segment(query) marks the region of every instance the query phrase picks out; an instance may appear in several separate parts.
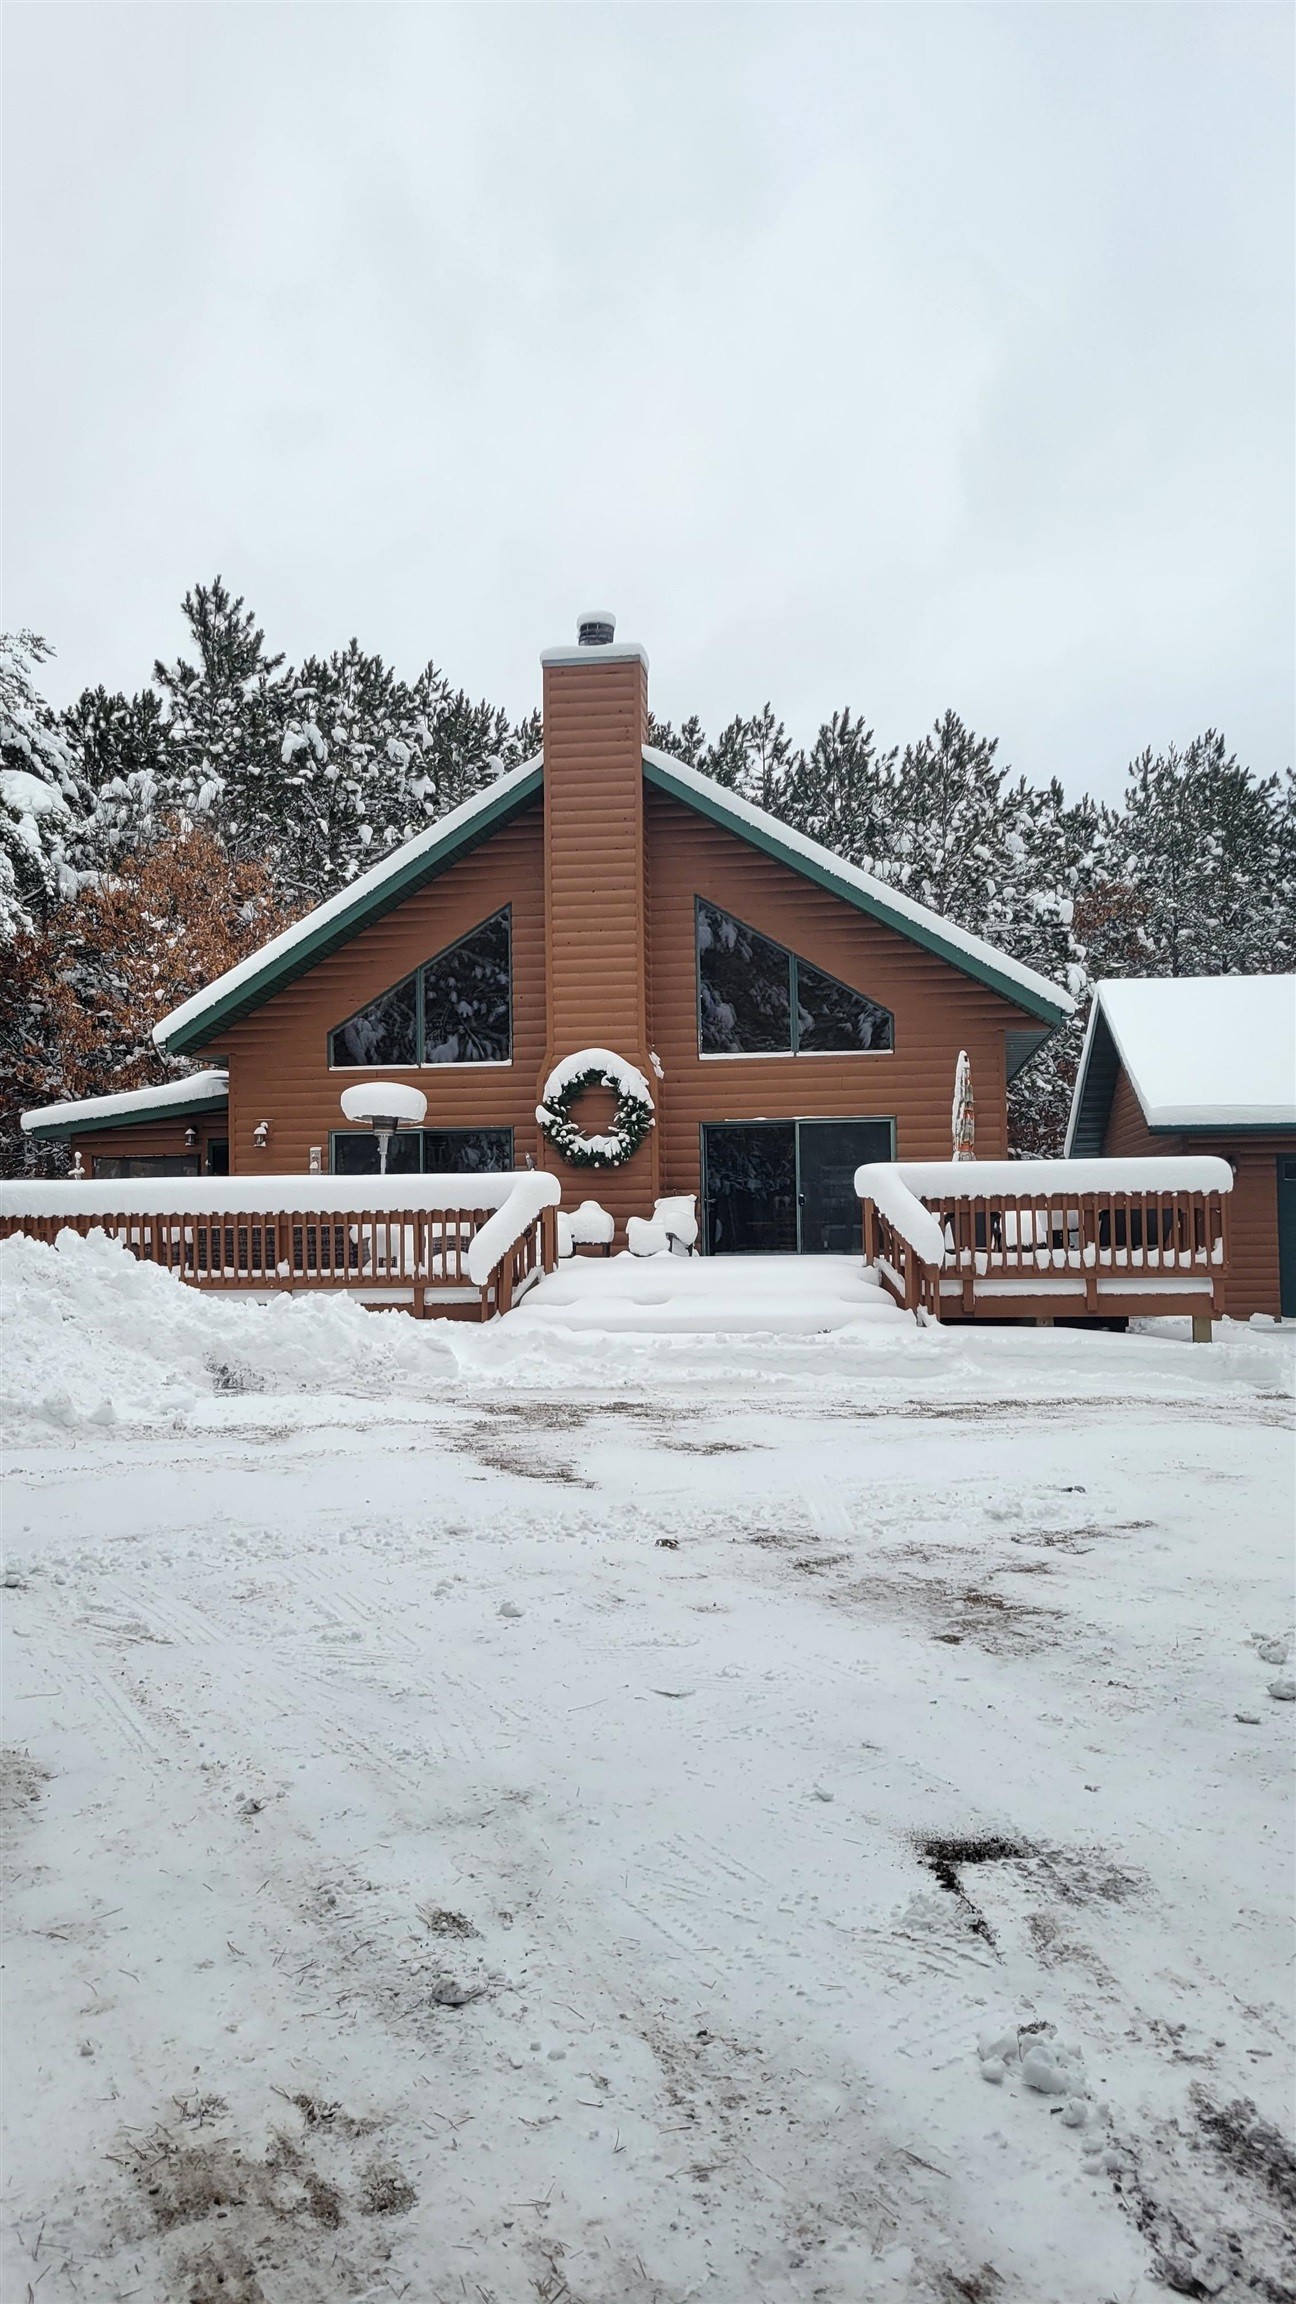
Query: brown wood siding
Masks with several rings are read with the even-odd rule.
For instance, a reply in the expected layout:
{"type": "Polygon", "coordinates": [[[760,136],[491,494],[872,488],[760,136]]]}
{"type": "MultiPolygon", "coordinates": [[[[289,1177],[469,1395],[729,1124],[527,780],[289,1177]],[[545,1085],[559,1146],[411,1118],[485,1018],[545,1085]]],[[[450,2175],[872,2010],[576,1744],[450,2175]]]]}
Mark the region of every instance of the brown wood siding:
{"type": "Polygon", "coordinates": [[[1179,1149],[1177,1142],[1154,1136],[1148,1127],[1136,1095],[1122,1065],[1118,1070],[1103,1146],[1104,1155],[1111,1157],[1142,1157],[1179,1149]]]}
{"type": "Polygon", "coordinates": [[[666,1074],[661,1100],[661,1191],[698,1192],[702,1123],[757,1118],[894,1117],[898,1158],[950,1158],[954,1073],[961,1048],[970,1054],[977,1114],[976,1152],[985,1159],[1007,1156],[1007,1125],[1004,1033],[1029,1021],[1013,1004],[666,794],[645,791],[649,886],[650,1030],[666,1074]],[[890,1053],[703,1059],[698,1050],[694,901],[707,898],[894,1012],[896,1045],[890,1053]]]}
{"type": "Polygon", "coordinates": [[[224,1114],[201,1114],[188,1118],[104,1129],[72,1136],[68,1141],[68,1153],[74,1162],[79,1151],[86,1174],[92,1176],[94,1157],[184,1157],[187,1152],[195,1154],[204,1170],[207,1145],[212,1139],[224,1139],[228,1133],[228,1120],[224,1114]],[[191,1126],[198,1132],[197,1148],[185,1146],[185,1129],[191,1126]]]}
{"type": "MultiPolygon", "coordinates": [[[[1224,1133],[1181,1139],[1182,1149],[1195,1153],[1214,1153],[1229,1160],[1234,1169],[1234,1186],[1229,1202],[1229,1277],[1225,1293],[1225,1309],[1232,1318],[1247,1319],[1254,1313],[1280,1315],[1277,1161],[1282,1155],[1296,1152],[1295,1133],[1258,1138],[1230,1137],[1224,1133]]],[[[1167,1139],[1158,1138],[1157,1149],[1166,1149],[1167,1139]]]]}
{"type": "MultiPolygon", "coordinates": [[[[588,1046],[604,1046],[647,1072],[647,1022],[642,752],[646,713],[645,673],[641,662],[546,665],[544,686],[546,960],[548,1013],[545,1051],[535,1084],[537,1096],[552,1064],[588,1046]]],[[[565,1205],[594,1196],[624,1225],[627,1215],[650,1213],[658,1185],[655,1133],[630,1162],[614,1170],[574,1170],[544,1145],[540,1160],[563,1178],[565,1205]]],[[[580,1125],[594,1131],[611,1115],[612,1098],[593,1093],[579,1108],[580,1125]]]]}
{"type": "Polygon", "coordinates": [[[364,1068],[329,1070],[327,1033],[506,903],[512,907],[513,971],[513,1058],[508,1066],[427,1066],[383,1074],[421,1088],[428,1098],[427,1127],[512,1126],[518,1165],[536,1148],[535,1085],[544,1043],[543,815],[539,799],[486,841],[243,1020],[218,1034],[211,1045],[230,1059],[230,1171],[238,1174],[307,1172],[311,1146],[322,1146],[326,1167],[330,1132],[346,1127],[338,1101],[345,1085],[365,1076],[364,1068]],[[272,1123],[269,1147],[258,1153],[251,1133],[262,1118],[272,1123]]]}
{"type": "Polygon", "coordinates": [[[1296,1133],[1249,1137],[1224,1131],[1175,1135],[1151,1132],[1125,1068],[1119,1067],[1103,1148],[1104,1156],[1120,1158],[1176,1154],[1211,1154],[1228,1160],[1235,1171],[1228,1207],[1229,1274],[1224,1293],[1224,1311],[1233,1318],[1246,1319],[1253,1313],[1280,1315],[1280,1288],[1277,1198],[1277,1160],[1296,1151],[1296,1133]]]}

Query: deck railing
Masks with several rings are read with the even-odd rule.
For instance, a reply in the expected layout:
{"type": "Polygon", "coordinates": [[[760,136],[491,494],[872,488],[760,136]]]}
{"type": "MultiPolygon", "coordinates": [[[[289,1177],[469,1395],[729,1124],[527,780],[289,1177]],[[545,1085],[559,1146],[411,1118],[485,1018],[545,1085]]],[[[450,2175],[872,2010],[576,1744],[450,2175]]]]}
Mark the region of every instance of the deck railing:
{"type": "Polygon", "coordinates": [[[487,1206],[332,1208],[323,1194],[316,1205],[285,1203],[281,1192],[274,1208],[176,1206],[177,1183],[163,1188],[172,1205],[158,1210],[141,1204],[148,1187],[41,1186],[40,1197],[57,1193],[57,1207],[4,1206],[9,1198],[36,1200],[19,1187],[0,1187],[0,1239],[18,1231],[53,1244],[62,1231],[103,1231],[141,1261],[158,1265],[189,1285],[218,1292],[345,1291],[372,1305],[409,1309],[422,1318],[445,1312],[484,1320],[508,1310],[557,1259],[556,1205],[537,1202],[536,1179],[524,1177],[520,1191],[487,1206]],[[128,1194],[135,1205],[122,1210],[111,1202],[128,1194]],[[484,1235],[489,1255],[472,1252],[484,1235]]]}
{"type": "Polygon", "coordinates": [[[1166,1159],[1121,1162],[967,1163],[902,1163],[858,1170],[855,1182],[863,1204],[864,1253],[897,1303],[935,1318],[1104,1317],[1187,1312],[1198,1329],[1221,1309],[1229,1265],[1228,1208],[1231,1172],[1220,1159],[1166,1159]]]}

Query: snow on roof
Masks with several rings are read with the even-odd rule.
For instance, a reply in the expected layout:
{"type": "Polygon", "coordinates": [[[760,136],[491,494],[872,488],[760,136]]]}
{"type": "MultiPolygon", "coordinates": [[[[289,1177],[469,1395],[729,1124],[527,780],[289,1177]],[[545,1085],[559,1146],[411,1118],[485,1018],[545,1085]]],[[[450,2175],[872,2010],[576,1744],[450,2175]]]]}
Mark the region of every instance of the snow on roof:
{"type": "Polygon", "coordinates": [[[164,1049],[181,1040],[190,1028],[244,990],[251,992],[261,978],[269,977],[277,984],[284,967],[306,947],[314,947],[335,927],[342,942],[352,915],[360,927],[390,884],[415,877],[421,860],[434,863],[443,850],[459,848],[481,818],[490,820],[504,812],[510,799],[522,796],[533,782],[537,784],[541,761],[538,755],[496,778],[490,785],[385,857],[382,861],[181,1004],[154,1027],[153,1038],[164,1049]]]}
{"type": "Polygon", "coordinates": [[[21,1115],[21,1127],[28,1132],[52,1132],[145,1117],[175,1109],[191,1109],[202,1103],[213,1103],[228,1095],[228,1073],[222,1069],[202,1070],[163,1084],[28,1110],[21,1115]]]}
{"type": "MultiPolygon", "coordinates": [[[[243,1014],[396,901],[457,852],[540,789],[544,759],[541,754],[506,773],[244,959],[162,1019],[152,1033],[157,1045],[175,1051],[200,1043],[224,1021],[243,1014]]],[[[645,746],[643,761],[657,783],[704,810],[878,919],[907,935],[1053,1024],[1073,1013],[1074,1002],[1059,985],[886,883],[869,875],[671,756],[645,746]]],[[[634,644],[546,652],[545,661],[598,662],[642,653],[634,644]]]]}
{"type": "Polygon", "coordinates": [[[761,846],[779,853],[793,868],[810,866],[814,876],[901,933],[908,934],[982,981],[989,981],[1011,998],[1013,988],[1023,993],[1032,1013],[1044,1007],[1054,1022],[1073,1014],[1074,1000],[1056,983],[892,886],[869,874],[672,756],[646,746],[643,754],[667,788],[678,788],[681,797],[693,796],[712,812],[749,831],[761,846]]]}
{"type": "Polygon", "coordinates": [[[1106,1023],[1150,1128],[1296,1126],[1296,975],[1253,975],[1112,980],[1096,986],[1095,1004],[1106,1023]]]}

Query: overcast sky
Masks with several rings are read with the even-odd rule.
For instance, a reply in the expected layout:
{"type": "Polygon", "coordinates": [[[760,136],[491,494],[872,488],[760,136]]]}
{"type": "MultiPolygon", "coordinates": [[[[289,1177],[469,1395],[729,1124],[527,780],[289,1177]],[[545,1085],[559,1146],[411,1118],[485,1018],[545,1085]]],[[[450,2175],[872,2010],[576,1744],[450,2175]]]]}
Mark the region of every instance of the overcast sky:
{"type": "Polygon", "coordinates": [[[770,697],[799,737],[847,701],[900,741],[952,704],[1026,772],[1115,795],[1131,753],[1216,724],[1259,770],[1293,757],[1293,13],[1284,5],[490,5],[54,5],[6,11],[4,622],[43,631],[59,651],[47,685],[60,702],[91,682],[134,688],[182,641],[181,594],[220,570],[292,657],[359,638],[412,675],[431,654],[455,680],[520,712],[539,700],[538,649],[571,636],[578,608],[606,603],[650,653],[656,710],[718,725],[770,697]]]}

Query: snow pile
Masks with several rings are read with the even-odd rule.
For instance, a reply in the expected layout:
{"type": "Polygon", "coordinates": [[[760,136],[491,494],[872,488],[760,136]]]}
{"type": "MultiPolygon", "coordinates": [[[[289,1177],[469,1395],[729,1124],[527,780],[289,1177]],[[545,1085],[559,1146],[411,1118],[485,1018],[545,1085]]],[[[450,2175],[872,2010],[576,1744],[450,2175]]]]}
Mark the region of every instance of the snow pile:
{"type": "Polygon", "coordinates": [[[648,1219],[631,1217],[627,1220],[626,1231],[627,1244],[631,1255],[638,1257],[650,1257],[670,1252],[670,1239],[664,1224],[648,1219]]]}
{"type": "Polygon", "coordinates": [[[427,1107],[427,1096],[419,1089],[394,1082],[379,1082],[357,1083],[344,1090],[340,1100],[344,1116],[351,1121],[379,1121],[391,1118],[417,1127],[424,1120],[427,1107]]]}
{"type": "Polygon", "coordinates": [[[425,1391],[455,1378],[456,1359],[440,1325],[375,1314],[337,1294],[281,1296],[267,1303],[200,1294],[157,1266],[140,1262],[100,1232],[84,1238],[65,1229],[54,1247],[19,1234],[0,1244],[0,1289],[5,1309],[4,1399],[7,1415],[35,1416],[61,1426],[155,1417],[193,1407],[196,1398],[224,1392],[382,1394],[394,1389],[425,1391]]]}
{"type": "Polygon", "coordinates": [[[654,1222],[664,1228],[670,1241],[685,1250],[691,1249],[697,1242],[699,1233],[695,1194],[683,1194],[656,1198],[654,1210],[654,1222]]]}
{"type": "Polygon", "coordinates": [[[561,1248],[561,1254],[569,1255],[576,1245],[606,1246],[611,1244],[615,1233],[615,1217],[595,1200],[587,1198],[573,1211],[559,1213],[560,1240],[566,1243],[561,1248]]]}
{"type": "Polygon", "coordinates": [[[944,1237],[937,1219],[926,1210],[894,1163],[878,1163],[861,1166],[855,1173],[854,1186],[861,1200],[871,1201],[927,1267],[940,1268],[944,1254],[944,1237]]]}
{"type": "Polygon", "coordinates": [[[513,1190],[472,1240],[467,1260],[469,1276],[474,1286],[483,1287],[495,1268],[545,1208],[558,1204],[562,1189],[556,1176],[542,1171],[529,1171],[512,1177],[513,1190]]]}

